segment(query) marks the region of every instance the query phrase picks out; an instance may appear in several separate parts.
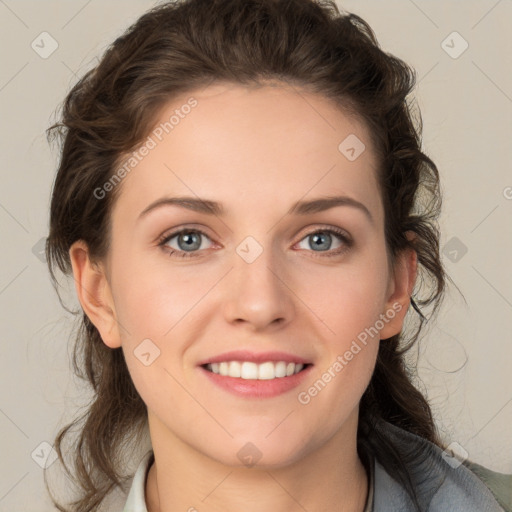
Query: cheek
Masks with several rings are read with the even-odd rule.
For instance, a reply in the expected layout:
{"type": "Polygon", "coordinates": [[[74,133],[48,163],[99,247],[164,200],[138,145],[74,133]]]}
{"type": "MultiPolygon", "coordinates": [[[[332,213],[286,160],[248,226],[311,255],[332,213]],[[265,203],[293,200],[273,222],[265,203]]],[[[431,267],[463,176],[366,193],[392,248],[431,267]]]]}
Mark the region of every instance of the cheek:
{"type": "Polygon", "coordinates": [[[195,307],[212,285],[206,275],[204,279],[197,279],[197,273],[188,269],[171,268],[169,263],[165,260],[161,263],[150,265],[146,262],[135,259],[126,263],[116,274],[115,296],[114,297],[118,319],[133,337],[150,337],[161,338],[184,318],[190,315],[195,307]]]}
{"type": "Polygon", "coordinates": [[[339,272],[326,281],[323,289],[312,287],[308,299],[319,320],[317,332],[322,355],[317,368],[318,373],[309,388],[301,389],[303,393],[298,401],[313,411],[331,410],[330,414],[324,417],[325,424],[322,428],[336,430],[345,419],[347,414],[357,406],[371,378],[374,368],[380,342],[379,332],[376,328],[376,323],[382,311],[383,304],[382,300],[385,281],[380,274],[379,269],[363,267],[357,270],[353,268],[350,273],[339,272]]]}
{"type": "Polygon", "coordinates": [[[304,273],[301,286],[300,298],[309,309],[315,313],[319,321],[325,323],[327,338],[329,331],[333,338],[342,343],[355,336],[362,330],[375,324],[385,305],[385,295],[387,284],[387,276],[385,262],[375,259],[366,263],[362,260],[356,264],[345,264],[327,269],[318,269],[314,272],[304,273]]]}

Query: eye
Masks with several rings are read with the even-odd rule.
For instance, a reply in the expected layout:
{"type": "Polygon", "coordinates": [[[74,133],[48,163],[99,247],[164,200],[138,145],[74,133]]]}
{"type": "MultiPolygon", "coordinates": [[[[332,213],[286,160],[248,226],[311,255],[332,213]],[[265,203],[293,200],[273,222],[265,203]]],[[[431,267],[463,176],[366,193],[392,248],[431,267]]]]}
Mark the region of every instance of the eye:
{"type": "Polygon", "coordinates": [[[171,256],[186,257],[194,257],[198,251],[205,248],[202,243],[205,238],[210,240],[208,236],[203,232],[197,229],[192,229],[188,228],[163,236],[160,240],[158,244],[160,246],[171,256]],[[173,247],[170,243],[174,239],[176,239],[177,247],[173,247]]]}
{"type": "Polygon", "coordinates": [[[307,247],[305,249],[327,254],[321,254],[318,256],[324,256],[329,257],[339,255],[350,249],[353,244],[353,242],[346,232],[333,228],[316,230],[310,233],[303,238],[299,244],[306,242],[307,247]],[[332,249],[333,236],[342,242],[332,249]]]}
{"type": "MultiPolygon", "coordinates": [[[[167,254],[173,257],[199,257],[199,251],[206,249],[202,241],[211,239],[202,231],[198,229],[185,228],[170,234],[163,235],[157,244],[164,249],[167,254]]],[[[299,245],[309,240],[308,247],[299,247],[302,249],[311,250],[317,253],[322,257],[329,257],[339,255],[350,249],[353,244],[352,240],[345,231],[332,228],[318,229],[305,236],[299,243],[299,245]],[[334,239],[338,239],[338,246],[333,249],[332,246],[334,234],[334,239]]]]}

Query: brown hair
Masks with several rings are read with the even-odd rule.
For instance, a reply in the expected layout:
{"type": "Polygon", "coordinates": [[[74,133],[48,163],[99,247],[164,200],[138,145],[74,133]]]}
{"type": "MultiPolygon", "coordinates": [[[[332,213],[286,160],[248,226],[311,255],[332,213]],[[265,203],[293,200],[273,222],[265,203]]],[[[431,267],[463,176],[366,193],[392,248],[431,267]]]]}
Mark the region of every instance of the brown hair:
{"type": "MultiPolygon", "coordinates": [[[[417,251],[419,275],[411,303],[418,316],[417,325],[407,344],[403,332],[380,344],[375,370],[361,401],[357,448],[361,456],[371,451],[390,474],[404,484],[418,507],[414,488],[399,454],[374,426],[382,419],[443,447],[437,433],[428,402],[412,382],[412,375],[404,361],[404,353],[416,342],[426,318],[419,307],[431,309],[430,317],[437,311],[444,293],[446,277],[439,254],[439,233],[437,225],[441,204],[438,170],[432,160],[421,151],[421,116],[407,101],[416,81],[414,71],[399,59],[382,51],[369,25],[355,14],[341,13],[333,0],[187,0],[165,3],[147,12],[107,49],[98,65],[84,75],[66,97],[60,121],[48,129],[49,141],[58,134],[63,148],[53,190],[46,253],[53,284],[58,289],[54,269],[70,274],[69,248],[76,240],[85,240],[93,260],[105,257],[109,246],[110,212],[121,187],[117,187],[99,201],[93,193],[112,177],[121,156],[129,153],[148,135],[159,109],[176,95],[219,81],[257,87],[268,79],[310,90],[332,100],[339,107],[358,116],[368,126],[379,161],[379,181],[385,212],[385,238],[392,263],[399,252],[409,247],[417,251]],[[405,237],[408,230],[416,235],[412,241],[405,237]]],[[[140,439],[147,421],[147,410],[130,377],[121,348],[109,349],[83,311],[76,339],[73,362],[75,373],[92,385],[94,399],[86,412],[59,432],[54,443],[61,462],[80,487],[80,497],[67,509],[53,501],[60,511],[95,512],[109,492],[122,483],[121,455],[140,439]],[[64,438],[83,421],[72,451],[74,474],[66,467],[61,448],[64,438]]]]}

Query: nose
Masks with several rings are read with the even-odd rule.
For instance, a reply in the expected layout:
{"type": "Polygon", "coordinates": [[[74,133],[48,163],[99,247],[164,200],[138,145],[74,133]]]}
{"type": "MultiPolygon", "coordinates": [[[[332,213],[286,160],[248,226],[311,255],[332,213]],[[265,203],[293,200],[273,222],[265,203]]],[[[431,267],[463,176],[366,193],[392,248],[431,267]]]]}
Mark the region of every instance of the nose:
{"type": "Polygon", "coordinates": [[[265,249],[255,260],[249,263],[237,254],[234,255],[234,267],[228,275],[228,282],[223,300],[224,316],[229,323],[236,324],[245,324],[255,331],[260,331],[270,326],[282,328],[291,321],[295,313],[295,307],[292,291],[287,284],[287,273],[284,265],[279,262],[277,257],[271,255],[272,251],[265,249]]]}

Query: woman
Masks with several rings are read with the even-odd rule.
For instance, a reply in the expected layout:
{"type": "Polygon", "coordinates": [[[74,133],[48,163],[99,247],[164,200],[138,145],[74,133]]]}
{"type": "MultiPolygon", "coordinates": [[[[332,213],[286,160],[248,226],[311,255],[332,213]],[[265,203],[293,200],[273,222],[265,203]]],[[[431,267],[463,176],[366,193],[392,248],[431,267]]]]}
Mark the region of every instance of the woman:
{"type": "MultiPolygon", "coordinates": [[[[341,15],[333,2],[254,0],[190,0],[160,5],[143,16],[110,47],[97,66],[67,96],[61,122],[50,129],[63,135],[62,155],[53,191],[47,254],[52,278],[56,269],[73,275],[83,312],[74,361],[94,388],[94,400],[83,419],[77,446],[70,448],[81,496],[68,508],[58,504],[59,510],[97,511],[111,490],[126,483],[122,468],[148,428],[152,447],[140,462],[129,489],[124,511],[224,510],[332,510],[353,511],[412,510],[503,510],[487,486],[447,451],[436,430],[428,402],[411,382],[402,355],[417,339],[425,317],[419,308],[431,306],[433,315],[441,302],[446,278],[439,256],[439,178],[436,166],[420,149],[420,127],[415,128],[406,99],[414,84],[414,73],[405,63],[381,51],[369,26],[356,15],[341,15]],[[403,331],[405,315],[418,313],[418,325],[408,341],[403,331]],[[418,274],[432,285],[430,293],[414,294],[418,274]]],[[[72,424],[60,432],[54,444],[63,463],[61,445],[72,424]]]]}

